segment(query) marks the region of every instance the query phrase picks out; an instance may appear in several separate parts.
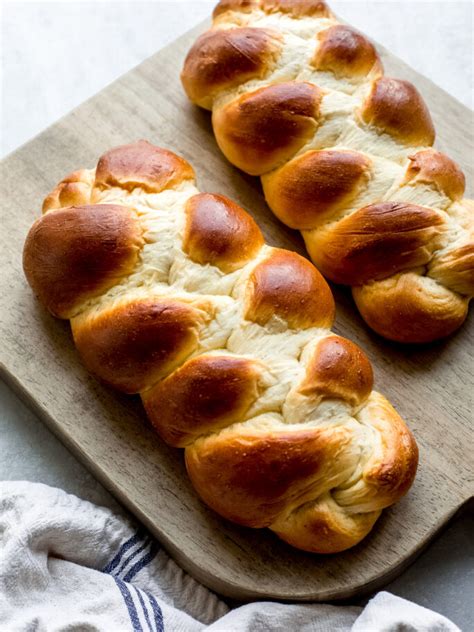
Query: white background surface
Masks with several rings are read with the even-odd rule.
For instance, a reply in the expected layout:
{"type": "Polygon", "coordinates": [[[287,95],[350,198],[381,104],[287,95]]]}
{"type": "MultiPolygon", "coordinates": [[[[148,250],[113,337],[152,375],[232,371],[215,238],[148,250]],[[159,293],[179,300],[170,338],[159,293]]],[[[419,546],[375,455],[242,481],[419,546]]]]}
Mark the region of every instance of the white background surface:
{"type": "MultiPolygon", "coordinates": [[[[1,28],[2,51],[1,80],[2,100],[0,152],[4,155],[15,149],[109,83],[209,15],[215,2],[205,0],[192,2],[176,0],[172,2],[3,2],[1,28]]],[[[378,2],[358,1],[330,1],[331,8],[343,19],[364,31],[471,108],[473,104],[473,3],[469,1],[415,2],[378,2]]],[[[0,479],[22,479],[39,481],[58,486],[95,502],[118,508],[113,499],[6,386],[0,383],[0,479]]],[[[473,517],[465,516],[454,523],[422,557],[388,589],[443,613],[466,630],[472,629],[472,610],[467,597],[474,583],[473,556],[473,517]]]]}

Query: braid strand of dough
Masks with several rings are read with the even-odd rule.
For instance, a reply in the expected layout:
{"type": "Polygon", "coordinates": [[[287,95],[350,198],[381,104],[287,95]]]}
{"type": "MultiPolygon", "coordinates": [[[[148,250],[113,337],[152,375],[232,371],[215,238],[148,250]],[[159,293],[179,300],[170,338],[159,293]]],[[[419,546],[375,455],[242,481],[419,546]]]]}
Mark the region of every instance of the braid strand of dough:
{"type": "Polygon", "coordinates": [[[277,217],[288,226],[301,230],[309,253],[319,270],[331,281],[352,286],[354,299],[365,321],[379,334],[400,342],[427,342],[450,334],[463,324],[474,289],[474,201],[463,198],[466,179],[457,165],[445,155],[431,148],[436,137],[429,112],[417,89],[408,82],[384,76],[381,62],[373,45],[358,31],[337,21],[324,2],[317,0],[221,0],[214,12],[214,26],[197,40],[186,58],[182,74],[182,83],[191,101],[212,111],[213,129],[220,148],[231,163],[251,175],[260,176],[266,200],[277,217]]]}
{"type": "Polygon", "coordinates": [[[24,271],[35,293],[54,316],[70,320],[75,343],[86,367],[104,382],[126,393],[139,393],[152,424],[167,444],[185,449],[186,467],[200,497],[225,518],[250,527],[269,527],[290,544],[309,551],[327,553],[352,547],[368,533],[382,511],[408,491],[416,472],[418,453],[413,436],[387,400],[373,389],[372,367],[357,345],[332,333],[334,302],[327,283],[310,262],[294,253],[265,245],[260,229],[244,210],[224,196],[198,192],[191,166],[175,154],[142,141],[109,151],[101,157],[95,170],[80,170],[65,178],[44,201],[43,215],[31,228],[24,247],[24,271]]]}

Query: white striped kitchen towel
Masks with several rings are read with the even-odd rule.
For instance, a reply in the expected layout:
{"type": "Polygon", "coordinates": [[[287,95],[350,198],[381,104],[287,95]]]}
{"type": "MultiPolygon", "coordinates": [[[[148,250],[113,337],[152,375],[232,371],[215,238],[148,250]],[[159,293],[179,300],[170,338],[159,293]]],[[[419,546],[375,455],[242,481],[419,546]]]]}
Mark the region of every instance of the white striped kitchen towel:
{"type": "Polygon", "coordinates": [[[354,632],[460,632],[456,626],[440,615],[388,593],[380,593],[364,608],[315,604],[290,605],[267,602],[258,602],[231,609],[228,605],[181,570],[146,532],[106,509],[97,507],[64,492],[38,483],[0,482],[0,632],[177,632],[269,632],[273,631],[354,632]]]}

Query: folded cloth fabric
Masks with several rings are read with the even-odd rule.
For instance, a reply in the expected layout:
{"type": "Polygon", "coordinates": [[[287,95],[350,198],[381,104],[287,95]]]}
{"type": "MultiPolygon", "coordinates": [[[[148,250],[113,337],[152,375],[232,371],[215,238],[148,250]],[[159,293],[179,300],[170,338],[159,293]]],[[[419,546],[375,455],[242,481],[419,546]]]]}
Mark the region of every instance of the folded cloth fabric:
{"type": "Polygon", "coordinates": [[[24,482],[0,482],[0,631],[5,632],[91,632],[95,631],[116,632],[221,632],[297,630],[316,632],[389,632],[402,630],[406,632],[459,632],[459,628],[442,616],[388,593],[381,592],[364,608],[315,604],[286,605],[268,602],[258,602],[231,609],[219,598],[180,569],[152,537],[123,518],[62,491],[40,484],[24,482]]]}

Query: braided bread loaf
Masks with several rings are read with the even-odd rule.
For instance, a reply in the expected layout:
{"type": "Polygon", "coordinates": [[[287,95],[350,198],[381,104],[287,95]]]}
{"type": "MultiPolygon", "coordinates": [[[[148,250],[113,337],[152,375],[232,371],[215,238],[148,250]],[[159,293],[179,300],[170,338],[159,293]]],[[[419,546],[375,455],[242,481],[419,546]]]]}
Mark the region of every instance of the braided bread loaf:
{"type": "Polygon", "coordinates": [[[400,342],[426,342],[448,335],[460,326],[467,315],[469,301],[474,293],[474,202],[463,198],[465,183],[463,174],[453,160],[431,148],[436,134],[427,107],[412,83],[383,76],[383,68],[375,48],[363,35],[336,20],[324,2],[317,0],[222,0],[215,9],[213,27],[199,38],[186,57],[181,80],[191,101],[213,111],[212,120],[217,143],[230,162],[251,175],[261,176],[265,197],[276,216],[288,226],[301,230],[309,253],[319,270],[333,282],[352,286],[354,299],[365,321],[379,334],[400,342]]]}
{"type": "Polygon", "coordinates": [[[28,281],[44,305],[58,318],[70,319],[75,343],[86,366],[106,383],[126,393],[140,393],[152,425],[169,445],[185,448],[186,465],[193,484],[204,501],[224,517],[249,527],[269,527],[292,545],[314,552],[335,552],[354,545],[369,532],[382,510],[400,498],[410,487],[417,468],[417,446],[409,430],[386,399],[372,390],[372,366],[356,344],[331,333],[335,305],[327,284],[311,263],[295,253],[267,246],[254,220],[236,204],[224,196],[197,192],[191,165],[172,153],[143,141],[111,150],[100,158],[96,169],[77,171],[62,181],[44,202],[43,215],[31,228],[24,247],[24,268],[28,281]]]}

